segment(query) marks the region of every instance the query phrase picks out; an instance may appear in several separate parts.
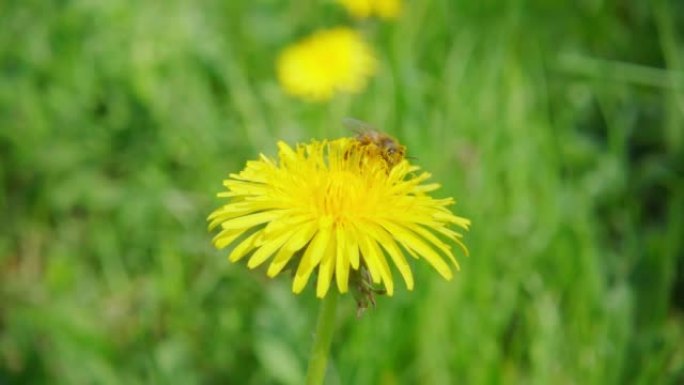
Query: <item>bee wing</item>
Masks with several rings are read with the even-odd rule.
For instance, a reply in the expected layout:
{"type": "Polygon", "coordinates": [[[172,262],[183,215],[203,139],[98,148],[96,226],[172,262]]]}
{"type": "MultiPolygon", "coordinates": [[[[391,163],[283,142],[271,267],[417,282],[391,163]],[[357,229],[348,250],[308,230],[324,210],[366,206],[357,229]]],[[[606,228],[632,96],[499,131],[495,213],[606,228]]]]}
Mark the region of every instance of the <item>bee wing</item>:
{"type": "Polygon", "coordinates": [[[348,129],[352,131],[357,134],[366,133],[370,131],[376,131],[374,127],[370,124],[360,120],[350,117],[346,117],[342,119],[343,125],[348,129]]]}

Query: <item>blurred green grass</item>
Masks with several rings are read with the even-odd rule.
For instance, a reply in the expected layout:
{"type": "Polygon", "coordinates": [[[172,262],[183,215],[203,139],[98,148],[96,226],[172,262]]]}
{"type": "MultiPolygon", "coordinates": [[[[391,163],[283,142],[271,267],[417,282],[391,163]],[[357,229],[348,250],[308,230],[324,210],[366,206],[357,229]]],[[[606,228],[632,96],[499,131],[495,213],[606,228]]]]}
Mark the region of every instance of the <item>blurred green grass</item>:
{"type": "Polygon", "coordinates": [[[122,1],[3,2],[0,6],[0,208],[0,384],[163,383],[300,384],[303,376],[317,304],[310,289],[295,298],[285,277],[273,281],[225,260],[224,253],[212,250],[204,218],[218,203],[213,197],[224,177],[261,152],[273,155],[276,142],[349,135],[340,122],[346,115],[366,120],[399,137],[414,158],[445,187],[440,193],[458,199],[457,212],[474,220],[466,239],[473,256],[461,260],[462,270],[452,282],[442,282],[426,265],[416,264],[416,290],[380,299],[378,308],[356,320],[353,299],[342,301],[328,384],[450,384],[454,383],[605,384],[675,384],[684,382],[684,30],[684,8],[680,2],[581,1],[570,6],[548,1],[435,1],[407,3],[403,18],[393,23],[356,22],[373,41],[381,60],[381,71],[363,95],[339,97],[327,104],[306,104],[283,95],[274,78],[273,62],[279,49],[318,27],[354,23],[332,2],[223,1],[153,3],[122,1]]]}

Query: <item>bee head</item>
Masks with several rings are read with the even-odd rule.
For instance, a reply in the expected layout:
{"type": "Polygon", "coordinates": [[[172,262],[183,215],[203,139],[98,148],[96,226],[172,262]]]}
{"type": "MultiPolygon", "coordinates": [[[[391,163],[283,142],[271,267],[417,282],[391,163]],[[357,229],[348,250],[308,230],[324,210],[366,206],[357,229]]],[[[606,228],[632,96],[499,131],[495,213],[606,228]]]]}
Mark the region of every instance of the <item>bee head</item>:
{"type": "Polygon", "coordinates": [[[395,166],[403,160],[405,156],[405,147],[401,145],[395,144],[395,145],[387,147],[385,151],[384,156],[385,160],[388,164],[391,167],[395,166]]]}

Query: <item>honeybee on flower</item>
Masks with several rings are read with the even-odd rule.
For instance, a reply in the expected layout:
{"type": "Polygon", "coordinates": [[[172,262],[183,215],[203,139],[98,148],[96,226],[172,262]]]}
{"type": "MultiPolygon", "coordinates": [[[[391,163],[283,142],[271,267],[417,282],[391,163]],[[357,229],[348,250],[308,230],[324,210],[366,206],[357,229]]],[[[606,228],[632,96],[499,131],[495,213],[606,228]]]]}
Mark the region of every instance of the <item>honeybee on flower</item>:
{"type": "Polygon", "coordinates": [[[352,118],[347,117],[343,121],[344,125],[356,133],[355,139],[362,145],[366,146],[373,143],[380,151],[380,155],[386,162],[389,168],[392,168],[405,158],[406,151],[406,147],[400,144],[398,140],[385,133],[378,130],[368,123],[352,118]]]}

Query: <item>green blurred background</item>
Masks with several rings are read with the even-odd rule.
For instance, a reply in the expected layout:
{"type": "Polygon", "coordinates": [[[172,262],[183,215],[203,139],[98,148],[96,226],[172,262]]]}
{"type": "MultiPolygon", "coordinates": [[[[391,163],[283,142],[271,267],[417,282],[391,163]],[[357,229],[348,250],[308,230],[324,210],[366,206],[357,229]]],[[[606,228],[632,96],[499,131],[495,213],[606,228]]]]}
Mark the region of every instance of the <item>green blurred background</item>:
{"type": "Polygon", "coordinates": [[[342,297],[327,384],[684,384],[684,1],[582,0],[576,2],[444,0],[406,2],[404,16],[395,22],[353,21],[333,1],[87,1],[2,1],[0,5],[0,384],[301,384],[317,309],[311,282],[303,295],[292,296],[288,277],[268,280],[262,272],[231,264],[211,246],[204,218],[217,206],[221,180],[261,152],[273,155],[279,138],[289,142],[350,135],[340,122],[347,115],[371,122],[396,136],[409,147],[409,154],[445,186],[435,195],[456,197],[456,212],[474,221],[466,240],[472,252],[453,281],[445,282],[424,263],[414,264],[417,282],[413,293],[402,289],[357,320],[352,296],[342,297]],[[318,28],[350,24],[364,31],[378,52],[382,68],[364,93],[313,105],[285,96],[275,80],[274,61],[280,49],[318,28]]]}

